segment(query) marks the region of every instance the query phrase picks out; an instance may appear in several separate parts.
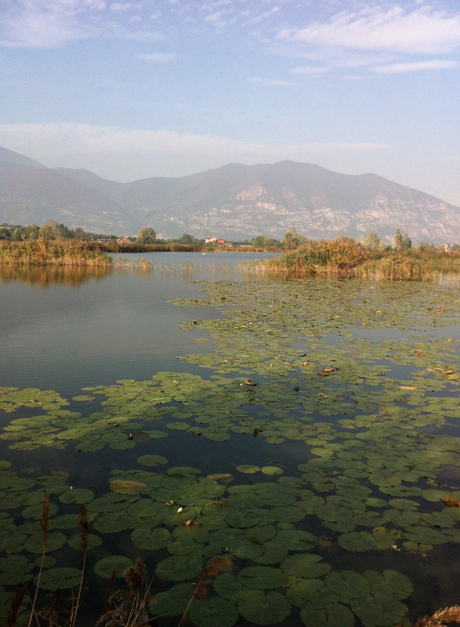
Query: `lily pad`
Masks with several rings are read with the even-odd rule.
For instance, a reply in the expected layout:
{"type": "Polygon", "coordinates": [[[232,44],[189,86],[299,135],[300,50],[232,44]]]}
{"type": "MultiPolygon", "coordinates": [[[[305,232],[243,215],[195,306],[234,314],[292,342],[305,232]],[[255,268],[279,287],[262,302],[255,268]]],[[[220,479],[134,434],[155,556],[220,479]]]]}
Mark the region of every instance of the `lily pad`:
{"type": "Polygon", "coordinates": [[[152,467],[156,466],[160,464],[166,464],[168,460],[164,457],[159,455],[144,455],[136,459],[138,463],[145,466],[152,467]]]}
{"type": "Polygon", "coordinates": [[[265,595],[262,591],[257,590],[242,591],[238,604],[238,609],[241,615],[247,620],[258,625],[270,625],[282,622],[288,617],[291,611],[291,606],[284,595],[273,591],[265,595]]]}
{"type": "Polygon", "coordinates": [[[146,525],[144,526],[140,526],[131,533],[131,541],[139,548],[147,550],[158,550],[167,546],[172,540],[171,534],[167,529],[161,528],[154,528],[146,525]]]}
{"type": "Polygon", "coordinates": [[[331,566],[326,563],[319,563],[321,559],[320,555],[310,554],[303,555],[297,555],[291,556],[282,561],[280,566],[281,570],[295,577],[299,577],[307,579],[320,577],[331,571],[331,566]]]}
{"type": "Polygon", "coordinates": [[[333,571],[327,574],[325,578],[325,585],[331,590],[347,601],[354,598],[359,598],[367,596],[371,590],[371,586],[368,580],[362,575],[356,572],[348,570],[340,571],[333,571]]]}
{"type": "Polygon", "coordinates": [[[203,560],[202,556],[192,555],[190,556],[174,556],[159,562],[156,568],[156,574],[160,579],[164,579],[172,581],[185,581],[189,579],[194,578],[201,574],[203,567],[203,560]]]}
{"type": "Polygon", "coordinates": [[[236,469],[240,472],[247,474],[253,474],[259,471],[260,471],[260,467],[253,465],[244,464],[242,465],[238,465],[236,469]]]}
{"type": "MultiPolygon", "coordinates": [[[[81,578],[81,570],[69,567],[59,567],[57,568],[52,568],[43,572],[40,579],[40,587],[46,590],[63,590],[79,586],[81,578]]],[[[38,576],[35,579],[35,584],[37,584],[38,576]]]]}
{"type": "Polygon", "coordinates": [[[238,621],[238,611],[234,603],[230,600],[218,596],[204,600],[197,600],[190,606],[189,617],[193,623],[199,627],[230,627],[238,621]]]}
{"type": "Polygon", "coordinates": [[[113,572],[116,571],[118,578],[122,577],[125,570],[131,567],[133,563],[130,559],[125,556],[119,555],[115,555],[113,556],[107,557],[100,560],[95,564],[94,569],[95,573],[101,577],[108,579],[112,577],[113,572]]]}
{"type": "Polygon", "coordinates": [[[285,585],[288,578],[286,574],[277,569],[265,566],[243,568],[238,575],[238,582],[247,587],[261,590],[275,588],[285,585]]]}
{"type": "Polygon", "coordinates": [[[307,605],[302,608],[300,614],[300,618],[306,627],[353,627],[355,624],[355,618],[352,612],[344,605],[340,603],[336,603],[326,608],[320,609],[312,608],[310,604],[307,605]]]}

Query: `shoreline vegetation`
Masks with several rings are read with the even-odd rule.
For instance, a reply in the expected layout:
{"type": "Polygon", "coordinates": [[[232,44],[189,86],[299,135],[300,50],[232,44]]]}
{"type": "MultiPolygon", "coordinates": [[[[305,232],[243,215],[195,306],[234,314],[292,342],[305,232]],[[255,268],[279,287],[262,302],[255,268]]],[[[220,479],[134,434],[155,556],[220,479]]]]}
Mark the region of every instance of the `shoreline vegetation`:
{"type": "MultiPolygon", "coordinates": [[[[340,237],[333,240],[307,241],[298,248],[272,259],[242,264],[241,269],[245,274],[279,276],[289,278],[313,277],[334,278],[355,278],[368,280],[401,281],[431,281],[443,274],[458,274],[460,270],[460,252],[423,251],[412,248],[400,251],[390,249],[380,250],[370,250],[351,238],[340,237]]],[[[128,259],[114,260],[109,253],[188,252],[224,252],[220,249],[178,243],[158,244],[84,242],[73,239],[62,239],[48,240],[41,238],[36,240],[20,241],[0,241],[0,266],[13,268],[36,267],[78,267],[105,268],[134,266],[144,269],[152,268],[151,260],[140,259],[133,263],[128,259]]],[[[245,249],[232,249],[233,252],[249,251],[245,249]]]]}
{"type": "Polygon", "coordinates": [[[443,273],[460,273],[460,252],[436,252],[411,249],[402,251],[386,250],[369,250],[350,238],[340,237],[334,240],[309,241],[297,249],[282,256],[256,263],[244,264],[243,271],[252,274],[268,274],[272,276],[284,276],[294,278],[310,277],[339,278],[354,278],[370,280],[403,281],[431,281],[443,273]]]}

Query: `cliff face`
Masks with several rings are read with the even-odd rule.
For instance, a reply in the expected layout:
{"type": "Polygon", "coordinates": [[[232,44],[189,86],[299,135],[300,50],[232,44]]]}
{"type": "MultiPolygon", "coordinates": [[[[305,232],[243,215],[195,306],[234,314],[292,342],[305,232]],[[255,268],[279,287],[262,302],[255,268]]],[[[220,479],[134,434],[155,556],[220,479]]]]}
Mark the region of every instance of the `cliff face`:
{"type": "Polygon", "coordinates": [[[280,239],[291,226],[308,237],[330,239],[342,234],[360,238],[372,230],[389,243],[396,227],[408,231],[413,241],[425,240],[433,243],[460,242],[460,209],[430,195],[398,184],[373,174],[352,176],[335,173],[315,165],[288,161],[250,166],[234,164],[188,176],[176,178],[159,177],[126,183],[119,183],[103,179],[88,171],[64,169],[50,170],[16,153],[0,148],[0,222],[23,223],[42,223],[48,219],[54,219],[73,227],[77,226],[94,231],[135,234],[141,227],[150,226],[165,236],[175,237],[187,232],[200,237],[213,235],[229,239],[250,239],[260,234],[280,239]]]}

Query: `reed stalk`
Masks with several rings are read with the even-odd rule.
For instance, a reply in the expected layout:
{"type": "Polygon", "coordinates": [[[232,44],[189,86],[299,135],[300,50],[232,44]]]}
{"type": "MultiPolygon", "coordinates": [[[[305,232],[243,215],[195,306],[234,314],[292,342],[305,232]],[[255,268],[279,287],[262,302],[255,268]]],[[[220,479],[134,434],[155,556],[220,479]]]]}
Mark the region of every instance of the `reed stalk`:
{"type": "Polygon", "coordinates": [[[15,627],[16,625],[17,615],[19,610],[26,591],[24,585],[22,584],[17,587],[11,603],[6,613],[5,618],[5,627],[15,627]]]}
{"type": "Polygon", "coordinates": [[[38,626],[39,624],[38,618],[35,609],[37,600],[41,577],[43,570],[47,547],[47,543],[49,527],[49,497],[44,489],[45,497],[42,510],[42,517],[40,522],[42,543],[43,549],[41,562],[33,601],[28,623],[28,627],[30,627],[34,616],[38,626]]]}
{"type": "Polygon", "coordinates": [[[75,627],[77,616],[81,603],[81,596],[85,571],[86,566],[87,552],[88,548],[89,528],[87,517],[87,511],[83,506],[76,504],[79,514],[79,518],[78,523],[81,548],[83,552],[83,562],[77,598],[75,604],[72,604],[72,608],[70,622],[70,627],[75,627]]]}
{"type": "Polygon", "coordinates": [[[177,627],[184,627],[188,619],[188,612],[193,602],[198,599],[203,599],[207,597],[207,586],[212,583],[215,578],[224,570],[232,564],[231,560],[223,556],[217,556],[202,573],[196,585],[194,593],[190,599],[179,623],[177,627]]]}

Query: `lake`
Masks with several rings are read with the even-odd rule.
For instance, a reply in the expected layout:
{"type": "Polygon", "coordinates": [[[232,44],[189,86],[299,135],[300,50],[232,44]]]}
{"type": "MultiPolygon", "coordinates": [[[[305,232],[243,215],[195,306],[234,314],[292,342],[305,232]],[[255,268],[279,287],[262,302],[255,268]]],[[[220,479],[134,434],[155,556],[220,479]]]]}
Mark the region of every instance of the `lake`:
{"type": "MultiPolygon", "coordinates": [[[[123,573],[139,556],[146,565],[151,594],[150,613],[160,627],[178,625],[205,567],[214,563],[204,597],[191,602],[188,621],[198,627],[266,624],[289,626],[390,626],[407,616],[412,620],[459,602],[457,581],[460,535],[460,453],[458,388],[460,379],[460,289],[455,281],[438,284],[312,279],[275,280],[241,264],[272,256],[234,253],[160,253],[147,255],[152,267],[135,266],[98,270],[0,269],[0,519],[0,607],[10,605],[16,585],[25,582],[31,594],[40,570],[42,543],[40,532],[45,489],[50,501],[47,555],[40,579],[39,611],[54,607],[53,589],[62,588],[61,625],[71,587],[78,589],[82,564],[76,503],[85,507],[90,533],[81,607],[76,625],[94,625],[102,614],[112,573],[117,570],[117,586],[123,587],[123,573]]],[[[27,604],[25,600],[17,624],[27,624],[27,604]]]]}

